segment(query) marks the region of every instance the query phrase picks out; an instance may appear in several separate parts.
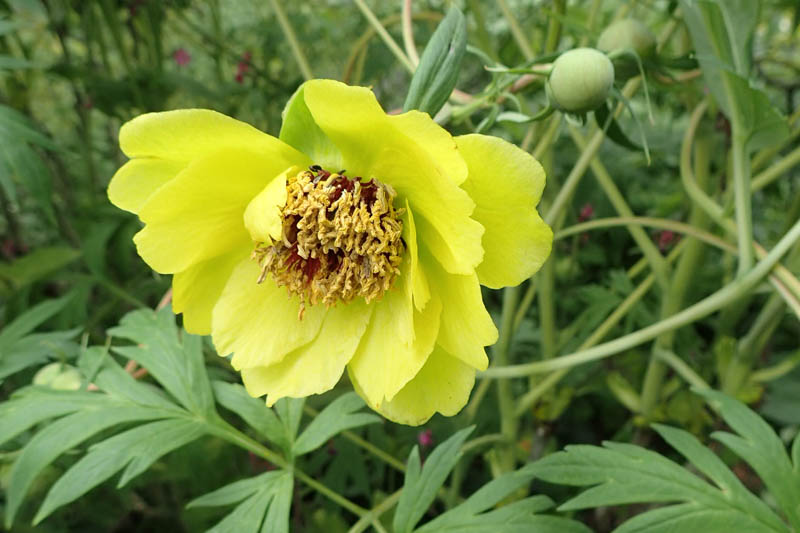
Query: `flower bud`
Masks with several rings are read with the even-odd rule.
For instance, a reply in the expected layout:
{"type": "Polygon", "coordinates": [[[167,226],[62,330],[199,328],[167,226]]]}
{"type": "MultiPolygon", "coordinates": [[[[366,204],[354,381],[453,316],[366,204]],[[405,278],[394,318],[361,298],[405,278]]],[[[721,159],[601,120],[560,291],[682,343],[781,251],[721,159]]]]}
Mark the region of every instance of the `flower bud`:
{"type": "Polygon", "coordinates": [[[597,43],[597,48],[602,51],[608,53],[620,50],[634,50],[643,60],[652,56],[655,51],[656,45],[656,41],[655,37],[648,27],[636,20],[632,19],[623,19],[612,24],[605,29],[601,34],[597,43]]]}
{"type": "Polygon", "coordinates": [[[614,68],[612,63],[605,54],[595,49],[589,48],[578,48],[566,52],[557,58],[553,65],[546,87],[552,105],[557,109],[571,113],[583,113],[594,110],[602,104],[608,97],[614,81],[614,68]]]}

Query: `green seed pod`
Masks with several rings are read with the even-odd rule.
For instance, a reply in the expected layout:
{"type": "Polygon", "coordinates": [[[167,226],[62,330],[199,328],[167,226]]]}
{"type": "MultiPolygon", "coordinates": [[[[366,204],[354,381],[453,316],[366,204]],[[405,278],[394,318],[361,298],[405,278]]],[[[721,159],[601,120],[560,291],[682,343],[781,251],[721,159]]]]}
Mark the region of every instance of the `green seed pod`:
{"type": "Polygon", "coordinates": [[[655,51],[656,45],[656,39],[652,32],[645,25],[638,21],[633,19],[623,19],[612,24],[605,29],[601,34],[597,43],[597,48],[604,52],[609,53],[622,50],[632,50],[636,52],[642,60],[652,57],[655,51]]]}
{"type": "Polygon", "coordinates": [[[571,113],[579,114],[594,110],[602,104],[608,97],[614,81],[614,68],[612,63],[605,54],[595,49],[589,48],[578,48],[566,52],[559,56],[554,63],[546,87],[547,93],[554,108],[571,113]]]}

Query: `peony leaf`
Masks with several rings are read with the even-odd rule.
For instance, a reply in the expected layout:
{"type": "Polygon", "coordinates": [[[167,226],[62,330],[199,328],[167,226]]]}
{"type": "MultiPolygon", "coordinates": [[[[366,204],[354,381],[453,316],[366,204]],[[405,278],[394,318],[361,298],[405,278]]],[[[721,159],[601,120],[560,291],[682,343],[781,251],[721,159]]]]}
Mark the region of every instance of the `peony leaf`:
{"type": "Polygon", "coordinates": [[[292,452],[296,457],[310,452],[322,445],[334,436],[345,430],[372,423],[380,422],[381,418],[375,414],[358,412],[366,403],[354,392],[350,392],[339,397],[322,410],[305,429],[295,442],[292,452]]]}

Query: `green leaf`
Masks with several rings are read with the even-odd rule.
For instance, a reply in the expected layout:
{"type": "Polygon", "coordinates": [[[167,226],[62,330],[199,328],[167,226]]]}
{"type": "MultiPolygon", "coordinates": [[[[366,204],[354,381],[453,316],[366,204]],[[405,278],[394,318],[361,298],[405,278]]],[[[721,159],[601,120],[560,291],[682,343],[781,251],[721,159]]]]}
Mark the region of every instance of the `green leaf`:
{"type": "Polygon", "coordinates": [[[461,456],[460,449],[469,434],[474,430],[474,425],[459,431],[435,448],[422,467],[418,447],[414,447],[408,460],[404,484],[393,522],[393,527],[396,533],[407,533],[411,531],[424,514],[434,499],[437,492],[461,456]]]}
{"type": "Polygon", "coordinates": [[[712,437],[721,442],[749,464],[758,474],[770,492],[796,529],[800,527],[800,477],[793,471],[791,462],[782,441],[768,423],[742,403],[717,391],[705,390],[696,390],[697,393],[705,397],[707,402],[718,410],[725,421],[738,435],[727,432],[713,432],[712,437]]]}
{"type": "Polygon", "coordinates": [[[204,435],[206,426],[201,421],[189,419],[166,419],[137,427],[119,434],[91,447],[89,452],[65,472],[51,488],[34,519],[34,525],[40,522],[58,508],[78,498],[119,471],[126,468],[117,486],[122,487],[130,480],[143,472],[154,462],[164,455],[204,435]]]}
{"type": "Polygon", "coordinates": [[[24,256],[10,263],[0,263],[0,281],[8,284],[12,289],[16,290],[47,277],[80,257],[80,251],[66,246],[40,247],[24,256]]]}
{"type": "Polygon", "coordinates": [[[335,435],[345,430],[380,421],[380,417],[371,413],[360,413],[356,412],[365,406],[363,401],[354,391],[340,396],[319,413],[298,438],[295,443],[292,450],[295,456],[306,454],[322,445],[335,435]]]}
{"type": "Polygon", "coordinates": [[[6,141],[23,142],[29,142],[50,150],[59,150],[59,147],[48,137],[40,132],[36,126],[28,117],[8,106],[0,104],[0,138],[6,141]]]}
{"type": "Polygon", "coordinates": [[[403,107],[404,111],[416,109],[434,116],[447,101],[456,85],[466,47],[466,23],[463,13],[453,5],[433,34],[423,53],[416,71],[412,78],[407,96],[403,107]]]}
{"type": "MultiPolygon", "coordinates": [[[[440,532],[469,533],[589,533],[590,529],[580,523],[566,518],[534,514],[553,505],[552,501],[545,496],[533,496],[501,507],[486,513],[476,516],[455,516],[451,519],[440,522],[438,518],[414,532],[421,533],[436,533],[440,532]]],[[[447,512],[443,517],[451,513],[447,512]]]]}
{"type": "Polygon", "coordinates": [[[104,398],[98,394],[84,392],[55,390],[48,388],[33,386],[18,390],[10,401],[0,404],[0,444],[7,442],[28,429],[39,423],[49,419],[62,416],[79,410],[100,408],[104,402],[104,398]]]}
{"type": "Polygon", "coordinates": [[[790,135],[786,121],[770,102],[766,94],[750,85],[752,40],[755,27],[758,21],[758,3],[751,0],[681,0],[684,18],[690,33],[705,80],[715,99],[732,122],[738,123],[747,139],[747,149],[752,151],[781,141],[790,135]]]}
{"type": "Polygon", "coordinates": [[[274,408],[284,428],[284,432],[290,445],[290,449],[296,439],[303,411],[304,402],[304,398],[294,398],[286,397],[275,403],[274,408]]]}
{"type": "Polygon", "coordinates": [[[289,473],[287,473],[279,478],[275,486],[273,499],[263,523],[261,533],[289,533],[289,522],[291,506],[293,498],[294,484],[293,476],[289,473]]]}
{"type": "Polygon", "coordinates": [[[7,493],[5,522],[7,528],[10,527],[22,501],[35,477],[48,465],[64,452],[86,440],[102,430],[127,422],[149,420],[168,417],[171,413],[157,410],[122,404],[115,405],[107,400],[100,405],[90,405],[82,410],[59,419],[38,432],[28,443],[12,466],[9,476],[9,485],[7,493]]]}
{"type": "Polygon", "coordinates": [[[143,310],[133,311],[121,319],[119,326],[108,331],[111,335],[127,339],[137,344],[137,346],[115,347],[114,351],[144,366],[157,381],[185,407],[191,412],[205,416],[211,416],[215,413],[213,395],[205,369],[202,348],[202,338],[184,332],[180,339],[172,310],[168,306],[158,312],[143,310]]]}
{"type": "Polygon", "coordinates": [[[7,349],[17,341],[27,334],[31,332],[50,318],[62,310],[75,294],[70,293],[60,298],[47,300],[31,308],[8,324],[4,326],[0,332],[0,346],[3,350],[7,349]]]}
{"type": "MultiPolygon", "coordinates": [[[[675,505],[642,513],[632,525],[624,524],[619,531],[651,531],[638,525],[644,523],[652,525],[660,522],[647,516],[655,512],[687,524],[703,523],[703,531],[730,531],[731,522],[737,524],[736,530],[759,532],[789,532],[787,528],[769,508],[752,495],[748,496],[739,483],[732,480],[732,474],[722,474],[720,462],[687,431],[656,426],[658,431],[705,474],[721,486],[715,487],[677,464],[654,452],[634,445],[606,442],[603,448],[583,445],[566,447],[566,451],[546,456],[533,465],[538,478],[554,483],[592,487],[560,506],[559,510],[572,510],[633,503],[671,503],[675,505]]],[[[666,526],[672,522],[664,522],[659,531],[694,531],[691,527],[674,526],[671,530],[666,526]]]]}
{"type": "Polygon", "coordinates": [[[270,471],[255,477],[239,480],[197,498],[187,504],[187,509],[199,507],[210,507],[225,506],[240,502],[267,486],[276,483],[278,478],[284,475],[284,472],[278,471],[270,471]]]}
{"type": "Polygon", "coordinates": [[[272,409],[266,407],[264,400],[251,397],[242,385],[217,381],[213,381],[212,386],[217,401],[224,407],[235,413],[260,434],[287,452],[290,448],[290,438],[287,434],[285,427],[272,409]]]}
{"type": "Polygon", "coordinates": [[[188,504],[186,508],[224,506],[243,502],[208,532],[218,532],[242,533],[246,532],[279,533],[288,532],[288,522],[294,482],[290,472],[270,472],[251,478],[237,481],[198,498],[188,504]]]}
{"type": "Polygon", "coordinates": [[[415,530],[416,533],[453,532],[486,533],[521,533],[530,531],[543,532],[582,532],[590,531],[586,527],[569,519],[535,514],[553,507],[553,501],[545,495],[535,496],[493,509],[503,499],[531,482],[534,477],[534,465],[530,464],[519,470],[505,474],[487,483],[462,503],[415,530]]]}
{"type": "Polygon", "coordinates": [[[105,347],[89,347],[80,357],[78,365],[85,376],[96,386],[110,396],[141,405],[175,411],[176,414],[183,414],[182,410],[168,399],[161,390],[147,383],[135,379],[114,361],[105,347]]]}
{"type": "Polygon", "coordinates": [[[608,102],[594,110],[595,116],[598,126],[606,132],[606,136],[620,146],[635,151],[644,151],[644,148],[631,140],[622,130],[617,121],[616,121],[608,108],[608,102]]]}

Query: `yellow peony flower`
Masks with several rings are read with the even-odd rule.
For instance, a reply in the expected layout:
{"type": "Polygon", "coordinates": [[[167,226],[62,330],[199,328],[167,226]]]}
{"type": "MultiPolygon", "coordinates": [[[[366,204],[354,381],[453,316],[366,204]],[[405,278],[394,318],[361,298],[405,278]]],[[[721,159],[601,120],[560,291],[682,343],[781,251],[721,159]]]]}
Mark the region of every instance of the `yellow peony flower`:
{"type": "Polygon", "coordinates": [[[369,89],[327,80],[313,80],[302,85],[287,104],[279,139],[214,111],[194,109],[145,114],[126,123],[120,131],[120,147],[131,159],[114,175],[107,192],[114,205],[137,214],[146,226],[134,237],[138,252],[155,271],[173,274],[173,305],[190,333],[211,335],[219,355],[229,355],[251,396],[267,396],[268,406],[284,396],[301,397],[331,390],[347,367],[352,384],[369,406],[393,421],[422,425],[436,412],[453,416],[466,404],[477,371],[488,365],[484,347],[497,341],[497,330],[482,302],[480,284],[493,288],[519,284],[538,270],[549,254],[553,234],[535,210],[546,181],[541,165],[527,153],[500,139],[481,135],[452,136],[422,112],[414,111],[394,116],[386,115],[369,89]]]}

